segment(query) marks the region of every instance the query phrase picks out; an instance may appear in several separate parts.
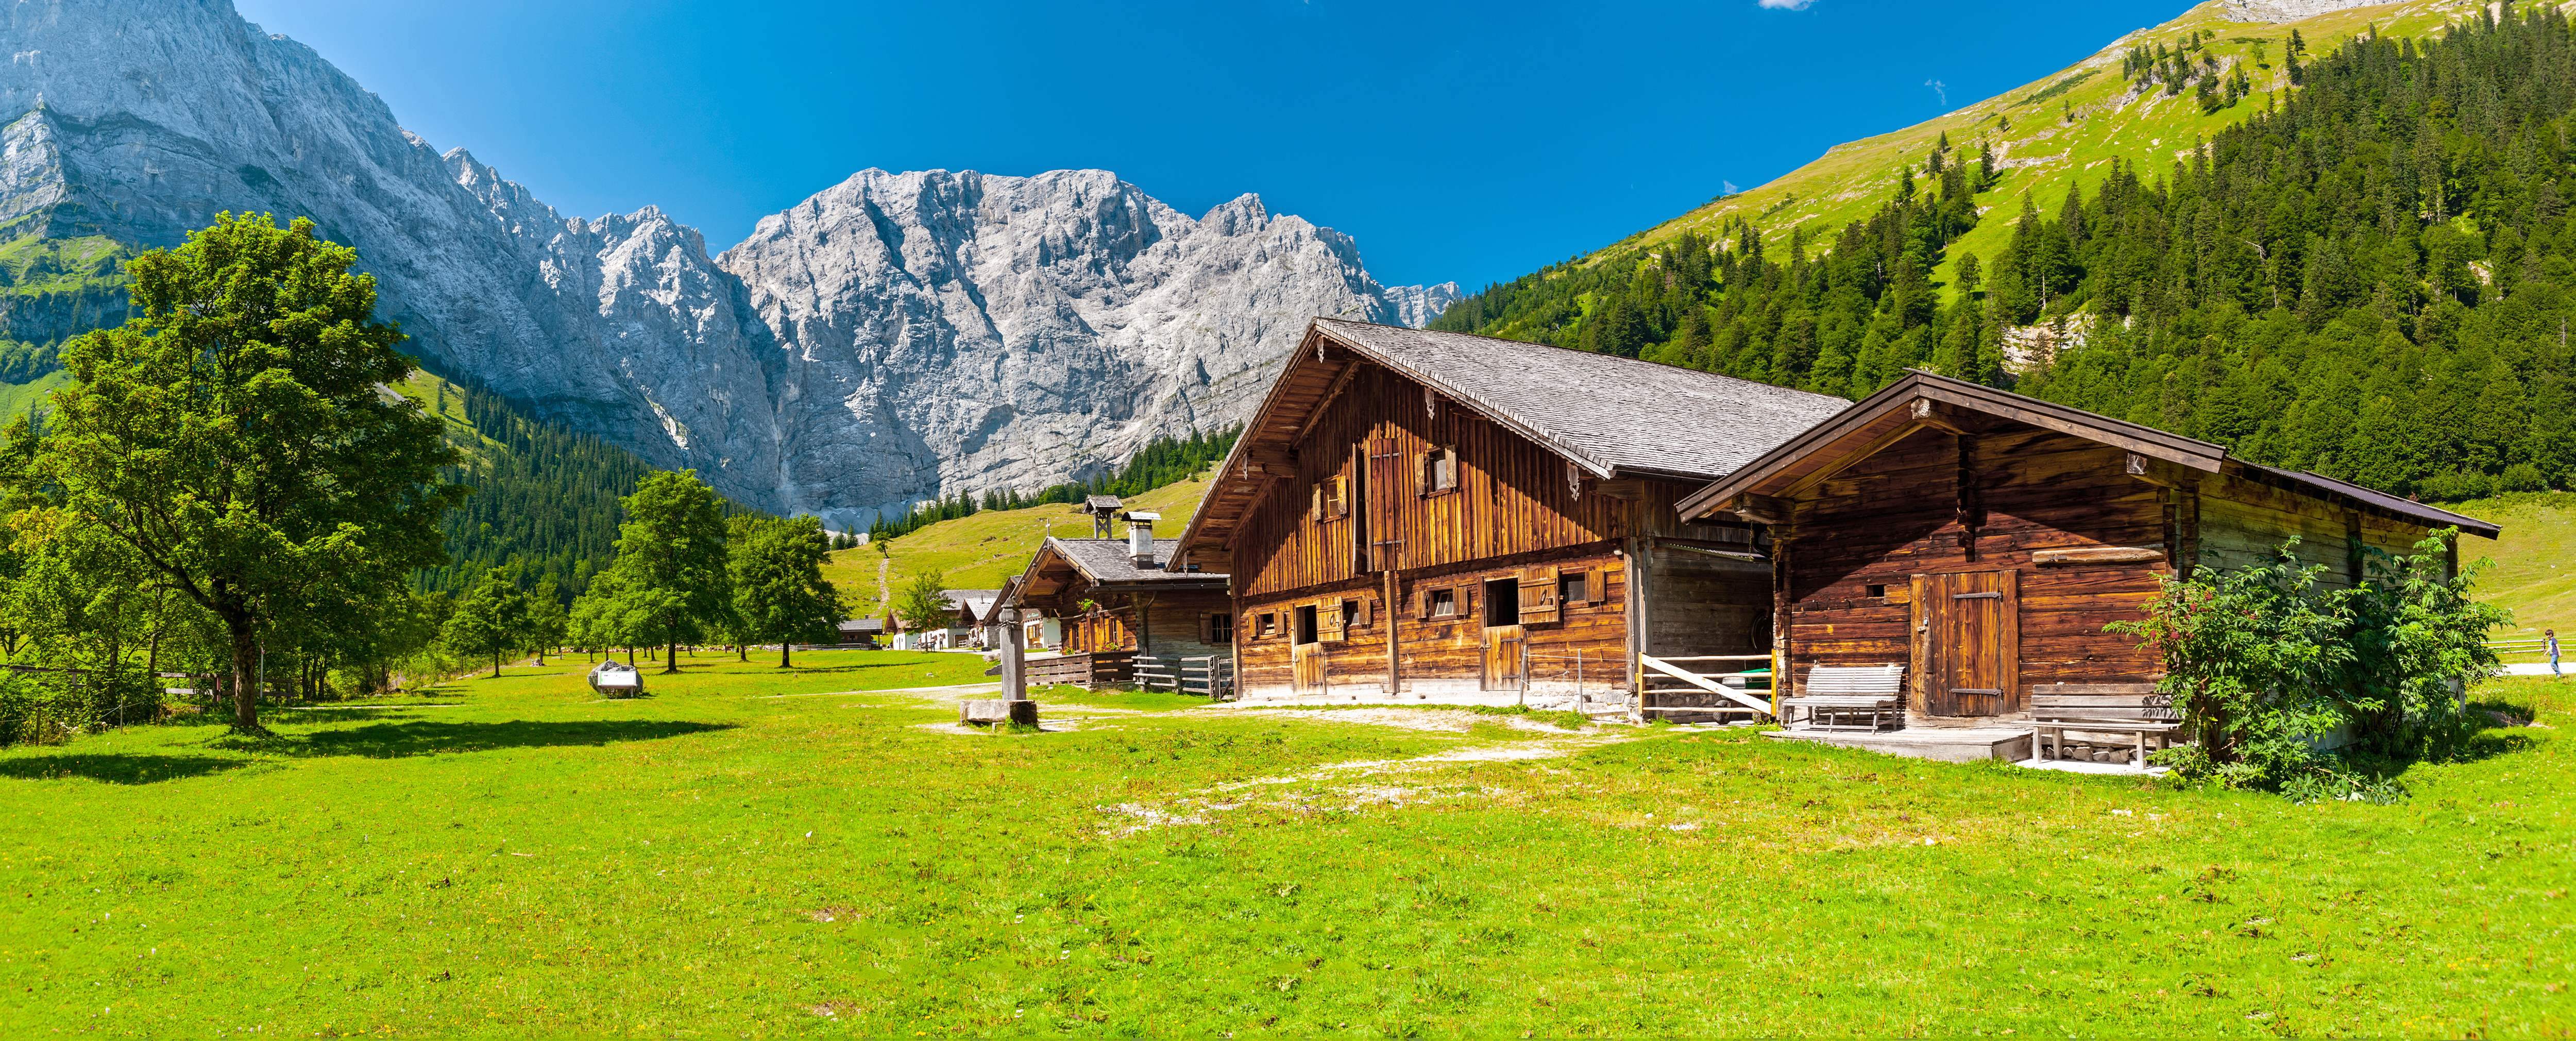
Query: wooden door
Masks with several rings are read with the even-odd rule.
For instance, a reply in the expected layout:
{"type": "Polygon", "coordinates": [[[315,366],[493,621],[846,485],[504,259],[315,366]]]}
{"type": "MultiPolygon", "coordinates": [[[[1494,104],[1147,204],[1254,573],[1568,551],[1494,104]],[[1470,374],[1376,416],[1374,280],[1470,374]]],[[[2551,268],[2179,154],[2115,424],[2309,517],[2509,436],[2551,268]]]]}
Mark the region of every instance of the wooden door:
{"type": "Polygon", "coordinates": [[[1926,679],[1925,711],[1932,716],[1997,716],[2018,710],[2018,622],[2017,571],[1999,570],[1928,575],[1923,586],[1922,660],[1917,663],[1926,679]]]}
{"type": "Polygon", "coordinates": [[[1290,630],[1293,692],[1300,695],[1323,694],[1327,685],[1326,664],[1323,623],[1326,619],[1324,605],[1307,604],[1294,607],[1287,613],[1290,630]]]}
{"type": "Polygon", "coordinates": [[[1368,441],[1368,464],[1363,492],[1366,498],[1365,537],[1368,543],[1366,571],[1386,571],[1401,568],[1400,497],[1406,492],[1401,457],[1394,439],[1379,438],[1368,441]]]}
{"type": "Polygon", "coordinates": [[[1326,693],[1326,664],[1325,645],[1321,643],[1292,644],[1293,693],[1300,695],[1316,695],[1326,693]]]}
{"type": "Polygon", "coordinates": [[[1526,634],[1521,622],[1518,580],[1517,576],[1484,582],[1482,591],[1483,690],[1519,690],[1522,682],[1522,645],[1526,634]]]}
{"type": "Polygon", "coordinates": [[[1486,626],[1483,630],[1483,690],[1518,690],[1521,682],[1521,648],[1525,633],[1520,625],[1486,626]]]}

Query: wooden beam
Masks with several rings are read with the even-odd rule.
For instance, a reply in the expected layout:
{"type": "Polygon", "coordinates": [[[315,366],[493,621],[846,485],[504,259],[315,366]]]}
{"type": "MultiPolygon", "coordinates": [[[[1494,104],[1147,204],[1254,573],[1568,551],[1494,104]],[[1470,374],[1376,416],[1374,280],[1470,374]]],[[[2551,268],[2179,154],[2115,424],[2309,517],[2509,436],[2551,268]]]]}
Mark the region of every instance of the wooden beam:
{"type": "Polygon", "coordinates": [[[1359,367],[1357,361],[1344,363],[1328,389],[1308,413],[1307,418],[1287,444],[1292,448],[1301,445],[1348,384],[1359,367]]]}
{"type": "Polygon", "coordinates": [[[1736,498],[1728,508],[1742,518],[1756,522],[1773,525],[1787,523],[1791,516],[1791,505],[1787,500],[1751,493],[1746,493],[1736,498]]]}
{"type": "Polygon", "coordinates": [[[1870,458],[1926,428],[1935,428],[1956,433],[1956,427],[1923,422],[1918,420],[1897,427],[1872,439],[1857,450],[1837,456],[1813,472],[1800,478],[1781,490],[1779,498],[1792,499],[1800,497],[1852,466],[1870,458]]]}
{"type": "Polygon", "coordinates": [[[2148,546],[2144,547],[2101,547],[2034,551],[2031,555],[2032,563],[2040,566],[2096,563],[2142,562],[2162,560],[2167,555],[2163,546],[2148,546]]]}

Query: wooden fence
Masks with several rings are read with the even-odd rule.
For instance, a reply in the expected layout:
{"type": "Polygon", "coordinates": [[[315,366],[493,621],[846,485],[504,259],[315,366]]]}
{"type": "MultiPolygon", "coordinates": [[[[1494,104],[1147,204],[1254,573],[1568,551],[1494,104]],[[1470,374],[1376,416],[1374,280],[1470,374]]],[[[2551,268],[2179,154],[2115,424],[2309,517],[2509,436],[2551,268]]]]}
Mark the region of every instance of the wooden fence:
{"type": "Polygon", "coordinates": [[[1032,685],[1073,685],[1096,689],[1124,686],[1133,681],[1136,655],[1132,652],[1120,651],[1069,655],[1027,660],[1024,665],[1027,682],[1032,685]]]}
{"type": "Polygon", "coordinates": [[[1769,663],[1771,655],[1728,655],[1657,657],[1640,655],[1646,686],[1639,701],[1639,713],[1706,714],[1746,714],[1765,717],[1772,715],[1771,691],[1772,675],[1767,668],[1757,671],[1700,672],[1681,663],[1756,661],[1769,663]],[[1727,678],[1739,681],[1737,685],[1726,685],[1727,678]],[[1757,680],[1761,689],[1751,689],[1757,680]]]}
{"type": "Polygon", "coordinates": [[[1232,658],[1224,656],[1138,657],[1135,668],[1136,686],[1146,690],[1158,689],[1209,697],[1213,700],[1222,700],[1234,692],[1232,658]]]}

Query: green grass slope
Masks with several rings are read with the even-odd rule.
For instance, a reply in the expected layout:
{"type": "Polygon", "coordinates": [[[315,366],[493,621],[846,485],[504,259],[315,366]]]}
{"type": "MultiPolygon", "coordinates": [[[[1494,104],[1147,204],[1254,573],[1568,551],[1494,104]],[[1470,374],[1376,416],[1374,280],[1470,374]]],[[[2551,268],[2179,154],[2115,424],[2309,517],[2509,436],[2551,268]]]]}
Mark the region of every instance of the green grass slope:
{"type": "Polygon", "coordinates": [[[2425,35],[2475,13],[2476,5],[2455,0],[2419,0],[2351,9],[2280,24],[2231,22],[2222,17],[2222,3],[2211,0],[2162,25],[2130,34],[2047,78],[1913,126],[1836,146],[1817,159],[1767,184],[1703,205],[1600,252],[1602,257],[1694,230],[1709,239],[1731,220],[1753,220],[1769,241],[1786,242],[1793,226],[1806,225],[1811,244],[1870,214],[1894,195],[1900,165],[1918,164],[1945,132],[1963,157],[1974,157],[1980,141],[1992,142],[2007,173],[1979,202],[1990,209],[1987,219],[1949,248],[1936,280],[1947,281],[1949,265],[1965,253],[1994,257],[2010,238],[2010,218],[2025,192],[2048,214],[2073,186],[2092,191],[2109,175],[2113,158],[2144,164],[2147,176],[2159,177],[2199,139],[2265,106],[2268,92],[2288,90],[2282,58],[2290,30],[2299,30],[2312,53],[2324,53],[2343,39],[2374,27],[2384,35],[2425,35]],[[2122,51],[2135,44],[2172,43],[2202,30],[2217,34],[2202,47],[2223,62],[2242,61],[2255,92],[2228,108],[2204,115],[2189,90],[2172,97],[2152,88],[2136,98],[2121,72],[2122,51]],[[2259,68],[2252,60],[2259,40],[2271,67],[2259,68]]]}
{"type": "Polygon", "coordinates": [[[8,1035],[557,1037],[1287,1036],[2551,1036],[2575,1027],[2576,938],[2559,924],[2576,803],[2570,686],[2540,679],[2482,684],[2474,696],[2556,727],[2486,731],[2472,760],[2409,770],[2410,803],[2295,806],[2262,794],[2154,790],[2132,779],[1926,762],[1727,734],[1619,727],[1575,737],[1454,712],[1263,712],[1102,699],[1047,704],[1048,734],[958,734],[949,704],[890,689],[960,682],[982,666],[976,656],[883,651],[806,653],[795,670],[696,658],[641,699],[600,702],[580,682],[581,659],[448,684],[389,703],[273,713],[274,740],[232,740],[212,722],[137,728],[0,753],[0,1026],[8,1035]]]}
{"type": "MultiPolygon", "coordinates": [[[[2576,493],[2529,493],[2469,502],[2445,508],[2500,524],[2504,530],[2500,539],[2492,543],[2473,538],[2462,541],[2462,561],[2489,560],[2492,564],[2480,582],[2482,599],[2514,611],[2512,626],[2497,635],[2538,636],[2542,630],[2553,628],[2576,647],[2576,493]]],[[[2511,661],[2539,660],[2522,656],[2511,661]]]]}
{"type": "MultiPolygon", "coordinates": [[[[1088,538],[1094,533],[1092,519],[1070,504],[1048,504],[1016,510],[986,510],[964,518],[939,522],[888,541],[883,558],[875,545],[834,552],[824,570],[854,617],[882,616],[885,606],[879,598],[879,562],[886,559],[887,589],[899,589],[911,576],[944,571],[946,589],[998,589],[1007,578],[1018,575],[1047,535],[1088,538]]],[[[1157,533],[1173,538],[1186,526],[1207,489],[1205,480],[1188,480],[1124,499],[1127,509],[1161,512],[1157,533]]],[[[1118,524],[1112,530],[1123,537],[1125,524],[1118,524]]]]}

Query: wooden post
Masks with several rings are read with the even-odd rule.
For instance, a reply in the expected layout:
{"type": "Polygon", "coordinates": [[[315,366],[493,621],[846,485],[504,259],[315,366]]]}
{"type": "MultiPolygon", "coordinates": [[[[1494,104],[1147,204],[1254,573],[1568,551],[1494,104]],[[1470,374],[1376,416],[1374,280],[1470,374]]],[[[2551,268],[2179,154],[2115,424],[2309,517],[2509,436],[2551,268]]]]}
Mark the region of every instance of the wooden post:
{"type": "Polygon", "coordinates": [[[1023,629],[1020,621],[1021,613],[1017,608],[1005,607],[1000,612],[1006,632],[1002,656],[1002,676],[1007,701],[1018,702],[1028,700],[1023,649],[1023,629]]]}
{"type": "Polygon", "coordinates": [[[1401,689],[1399,640],[1402,612],[1398,608],[1399,579],[1397,571],[1390,566],[1385,572],[1385,587],[1381,614],[1383,618],[1386,643],[1387,673],[1385,692],[1390,697],[1399,696],[1401,689]]]}
{"type": "Polygon", "coordinates": [[[1776,526],[1772,528],[1772,558],[1774,577],[1773,660],[1773,718],[1785,724],[1786,718],[1781,711],[1781,700],[1793,696],[1790,657],[1790,626],[1789,622],[1791,550],[1792,539],[1776,526]]]}
{"type": "Polygon", "coordinates": [[[1630,714],[1632,722],[1641,724],[1645,721],[1644,700],[1647,684],[1642,657],[1649,652],[1648,641],[1650,632],[1648,612],[1652,545],[1650,540],[1631,538],[1624,540],[1627,563],[1625,597],[1629,641],[1627,669],[1631,679],[1631,701],[1630,714]]]}

